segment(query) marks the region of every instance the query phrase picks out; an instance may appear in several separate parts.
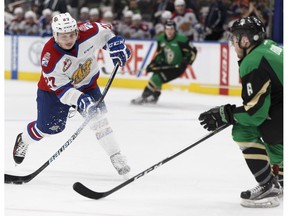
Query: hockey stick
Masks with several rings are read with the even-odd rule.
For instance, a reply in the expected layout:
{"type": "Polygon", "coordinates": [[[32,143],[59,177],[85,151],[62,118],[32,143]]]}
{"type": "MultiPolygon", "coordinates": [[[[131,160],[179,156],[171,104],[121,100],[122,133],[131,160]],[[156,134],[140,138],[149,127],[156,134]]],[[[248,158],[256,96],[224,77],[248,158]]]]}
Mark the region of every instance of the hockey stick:
{"type": "Polygon", "coordinates": [[[178,152],[171,156],[155,164],[147,169],[143,171],[138,174],[112,189],[105,192],[97,192],[90,189],[86,187],[86,186],[79,182],[74,183],[73,188],[75,191],[85,197],[98,200],[99,199],[103,198],[115,192],[134,181],[157,168],[176,157],[190,149],[197,145],[216,134],[229,126],[229,124],[220,127],[214,131],[208,134],[194,143],[178,152]]]}
{"type": "MultiPolygon", "coordinates": [[[[172,66],[166,66],[158,67],[154,67],[153,70],[173,69],[179,68],[179,65],[176,65],[172,66]]],[[[139,69],[134,71],[122,71],[121,74],[132,72],[140,72],[148,70],[145,68],[141,68],[143,69],[139,69]]],[[[105,67],[101,67],[101,70],[103,73],[108,75],[112,73],[110,73],[108,72],[105,67]]]]}
{"type": "MultiPolygon", "coordinates": [[[[37,170],[30,174],[25,176],[17,176],[13,175],[5,174],[4,179],[5,183],[12,184],[10,183],[17,184],[21,184],[26,183],[30,181],[46,168],[48,166],[68,147],[76,138],[86,126],[92,118],[86,118],[84,122],[82,124],[77,130],[62,147],[39,168],[37,170]]],[[[119,67],[119,64],[116,64],[110,77],[100,98],[96,103],[96,106],[100,104],[104,99],[113,81],[119,67]]]]}

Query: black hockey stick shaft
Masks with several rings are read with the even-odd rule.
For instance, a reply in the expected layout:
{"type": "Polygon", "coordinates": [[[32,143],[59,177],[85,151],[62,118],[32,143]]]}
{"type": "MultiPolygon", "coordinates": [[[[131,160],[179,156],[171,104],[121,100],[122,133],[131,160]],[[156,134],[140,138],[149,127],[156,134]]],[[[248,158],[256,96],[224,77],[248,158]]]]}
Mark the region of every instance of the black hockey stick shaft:
{"type": "MultiPolygon", "coordinates": [[[[40,173],[47,167],[65,150],[76,138],[86,126],[92,118],[86,118],[85,120],[77,130],[55,154],[39,168],[37,170],[30,174],[25,176],[19,176],[7,174],[4,175],[4,182],[6,183],[21,184],[26,183],[30,181],[40,173]]],[[[96,106],[101,103],[104,99],[114,79],[116,74],[119,67],[119,63],[117,64],[116,64],[110,77],[102,93],[102,95],[98,101],[96,102],[96,106]]]]}
{"type": "Polygon", "coordinates": [[[199,144],[209,138],[221,131],[229,126],[229,124],[220,127],[214,131],[208,134],[194,143],[178,152],[155,164],[147,169],[143,171],[138,174],[112,189],[105,192],[97,192],[90,189],[86,187],[86,186],[79,182],[74,183],[73,188],[75,191],[85,197],[93,199],[100,199],[106,197],[111,194],[117,191],[130,183],[135,181],[141,177],[161,166],[171,160],[180,155],[199,144]]]}

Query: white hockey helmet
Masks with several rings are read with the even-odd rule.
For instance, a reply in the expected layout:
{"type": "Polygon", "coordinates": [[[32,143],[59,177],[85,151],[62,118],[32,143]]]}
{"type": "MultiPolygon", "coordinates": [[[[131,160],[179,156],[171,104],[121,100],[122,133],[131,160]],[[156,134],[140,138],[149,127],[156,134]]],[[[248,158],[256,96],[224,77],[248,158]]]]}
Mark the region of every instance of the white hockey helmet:
{"type": "Polygon", "coordinates": [[[71,32],[77,30],[78,30],[78,28],[76,20],[74,18],[73,19],[69,13],[61,13],[57,15],[55,15],[52,19],[52,24],[53,35],[56,41],[57,32],[58,33],[66,33],[71,32]]]}

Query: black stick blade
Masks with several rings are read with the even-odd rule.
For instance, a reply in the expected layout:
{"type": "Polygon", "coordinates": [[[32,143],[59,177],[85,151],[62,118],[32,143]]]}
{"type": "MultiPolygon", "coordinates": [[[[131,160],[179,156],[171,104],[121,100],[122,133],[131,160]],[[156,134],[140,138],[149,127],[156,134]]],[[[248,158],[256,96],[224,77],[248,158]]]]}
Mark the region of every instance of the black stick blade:
{"type": "Polygon", "coordinates": [[[4,182],[7,184],[21,184],[26,183],[30,181],[30,178],[26,176],[17,176],[6,174],[4,176],[4,182]]]}
{"type": "Polygon", "coordinates": [[[86,186],[79,182],[77,182],[73,184],[73,188],[76,192],[85,197],[92,199],[100,199],[104,197],[105,197],[105,193],[93,191],[86,187],[86,186]]]}

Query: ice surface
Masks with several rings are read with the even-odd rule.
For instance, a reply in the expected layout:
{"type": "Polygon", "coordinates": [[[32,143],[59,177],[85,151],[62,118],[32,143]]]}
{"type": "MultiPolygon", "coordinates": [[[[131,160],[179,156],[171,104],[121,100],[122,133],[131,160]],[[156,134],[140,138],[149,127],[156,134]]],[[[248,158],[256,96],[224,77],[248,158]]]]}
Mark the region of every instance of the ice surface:
{"type": "MultiPolygon", "coordinates": [[[[196,146],[160,167],[105,198],[100,200],[91,200],[77,194],[72,188],[73,182],[80,181],[90,188],[97,191],[106,191],[122,183],[123,179],[117,174],[104,151],[97,142],[88,126],[82,132],[58,158],[30,182],[23,185],[4,185],[5,196],[4,200],[5,216],[87,216],[91,215],[108,216],[211,216],[283,216],[283,200],[279,207],[271,209],[248,209],[240,206],[240,191],[255,187],[256,183],[247,167],[240,151],[230,136],[231,131],[230,127],[196,146]]],[[[130,176],[134,176],[171,155],[192,144],[209,133],[200,126],[197,118],[200,113],[214,106],[229,103],[241,104],[240,97],[203,95],[185,92],[178,90],[163,92],[157,105],[143,106],[130,105],[130,100],[141,94],[141,90],[111,88],[106,97],[106,102],[109,112],[109,119],[119,143],[132,169],[130,176]]],[[[84,120],[78,114],[69,120],[65,131],[60,134],[50,137],[30,146],[27,156],[22,164],[15,167],[12,155],[12,150],[17,134],[24,130],[27,124],[36,119],[36,95],[37,83],[33,82],[10,81],[6,80],[5,85],[5,173],[20,175],[26,175],[32,173],[48,160],[70,137],[84,120]]]]}

